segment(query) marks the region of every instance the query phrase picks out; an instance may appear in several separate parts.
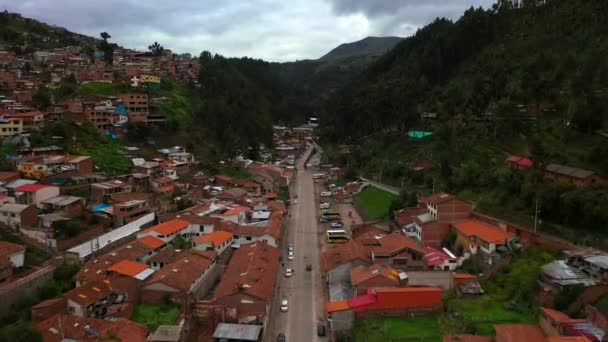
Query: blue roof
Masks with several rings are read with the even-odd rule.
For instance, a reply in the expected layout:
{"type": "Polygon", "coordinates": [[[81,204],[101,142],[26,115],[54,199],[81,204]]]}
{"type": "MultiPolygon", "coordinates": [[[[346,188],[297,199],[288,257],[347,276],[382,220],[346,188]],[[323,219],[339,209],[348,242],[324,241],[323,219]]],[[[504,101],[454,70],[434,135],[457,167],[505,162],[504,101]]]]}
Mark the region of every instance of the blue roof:
{"type": "Polygon", "coordinates": [[[102,204],[97,204],[90,207],[91,211],[95,212],[103,210],[109,207],[110,207],[110,205],[105,203],[100,203],[102,204]]]}

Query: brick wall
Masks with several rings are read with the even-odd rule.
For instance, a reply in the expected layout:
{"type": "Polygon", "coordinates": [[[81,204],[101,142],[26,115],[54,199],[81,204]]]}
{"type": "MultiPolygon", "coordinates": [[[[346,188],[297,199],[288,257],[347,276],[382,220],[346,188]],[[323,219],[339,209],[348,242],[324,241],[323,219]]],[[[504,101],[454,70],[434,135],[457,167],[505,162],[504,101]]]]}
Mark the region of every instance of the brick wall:
{"type": "Polygon", "coordinates": [[[11,311],[16,309],[17,305],[23,300],[27,298],[36,296],[39,288],[48,280],[53,277],[53,273],[56,267],[54,266],[47,266],[25,277],[13,282],[3,285],[0,289],[0,317],[4,317],[11,311]]]}

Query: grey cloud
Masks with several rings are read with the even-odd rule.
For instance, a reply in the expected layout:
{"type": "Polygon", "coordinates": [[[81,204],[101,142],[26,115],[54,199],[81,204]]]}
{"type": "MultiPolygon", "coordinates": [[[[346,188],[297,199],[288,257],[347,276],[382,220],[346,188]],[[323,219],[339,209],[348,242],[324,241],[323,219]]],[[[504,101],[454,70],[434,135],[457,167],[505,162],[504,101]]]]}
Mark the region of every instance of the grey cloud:
{"type": "Polygon", "coordinates": [[[250,56],[275,61],[283,61],[319,57],[341,43],[355,41],[370,35],[410,35],[419,27],[438,16],[455,17],[471,5],[489,5],[492,0],[404,0],[400,1],[378,0],[252,0],[246,1],[228,0],[0,0],[0,7],[52,24],[65,27],[73,31],[98,37],[99,32],[106,31],[112,35],[112,41],[129,48],[146,49],[151,42],[156,41],[177,52],[189,52],[196,55],[204,49],[228,56],[250,56]]]}

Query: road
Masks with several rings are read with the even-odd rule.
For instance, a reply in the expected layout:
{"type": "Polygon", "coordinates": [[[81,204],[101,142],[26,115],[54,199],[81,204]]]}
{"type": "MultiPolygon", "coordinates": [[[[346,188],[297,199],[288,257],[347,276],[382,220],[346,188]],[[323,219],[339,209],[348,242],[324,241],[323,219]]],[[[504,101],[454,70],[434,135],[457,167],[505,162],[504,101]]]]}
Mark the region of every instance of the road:
{"type": "Polygon", "coordinates": [[[324,341],[316,336],[317,323],[324,319],[324,293],[319,264],[319,242],[317,232],[317,212],[318,204],[315,199],[312,172],[304,167],[307,156],[313,151],[311,146],[297,164],[297,170],[296,183],[291,189],[292,200],[297,195],[297,204],[292,204],[289,209],[286,239],[282,244],[283,260],[285,266],[281,269],[291,268],[295,270],[294,276],[290,278],[285,278],[282,271],[279,277],[279,289],[272,304],[267,330],[264,341],[276,341],[277,334],[284,333],[288,342],[294,341],[324,341]],[[288,261],[286,250],[289,243],[294,244],[295,256],[294,261],[288,261]],[[289,299],[289,309],[287,313],[280,312],[280,301],[285,298],[289,299]],[[306,271],[306,264],[312,264],[312,271],[306,271]]]}
{"type": "Polygon", "coordinates": [[[380,183],[375,181],[360,177],[360,180],[364,183],[368,183],[373,186],[379,189],[390,193],[396,196],[400,196],[400,189],[389,185],[380,183]]]}

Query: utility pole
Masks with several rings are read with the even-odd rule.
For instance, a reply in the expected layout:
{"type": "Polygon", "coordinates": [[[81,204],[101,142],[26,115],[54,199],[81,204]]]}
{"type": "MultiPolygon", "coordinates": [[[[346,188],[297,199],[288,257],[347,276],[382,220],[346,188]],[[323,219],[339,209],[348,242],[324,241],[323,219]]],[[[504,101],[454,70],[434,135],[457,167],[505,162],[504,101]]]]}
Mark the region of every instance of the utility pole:
{"type": "Polygon", "coordinates": [[[534,233],[538,232],[537,231],[537,227],[538,217],[539,211],[540,213],[539,206],[540,201],[537,197],[535,206],[534,223],[534,233]]]}

